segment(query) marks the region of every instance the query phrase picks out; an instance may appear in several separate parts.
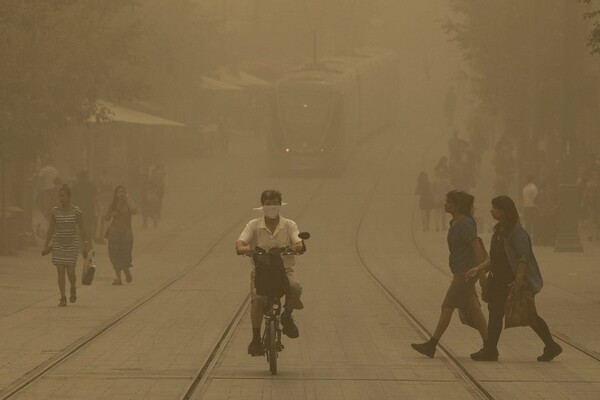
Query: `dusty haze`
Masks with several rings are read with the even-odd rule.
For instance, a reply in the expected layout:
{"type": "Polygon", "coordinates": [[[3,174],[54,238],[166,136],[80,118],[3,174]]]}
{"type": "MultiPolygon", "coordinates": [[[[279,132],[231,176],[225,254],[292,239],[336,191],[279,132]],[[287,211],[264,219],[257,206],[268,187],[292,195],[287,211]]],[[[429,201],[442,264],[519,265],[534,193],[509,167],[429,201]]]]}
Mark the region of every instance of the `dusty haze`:
{"type": "MultiPolygon", "coordinates": [[[[268,399],[344,399],[455,398],[598,397],[600,217],[600,63],[600,2],[593,0],[141,0],[39,1],[3,0],[0,5],[0,260],[0,399],[113,399],[268,399]],[[454,316],[432,360],[414,351],[411,344],[428,340],[440,331],[440,309],[453,276],[449,226],[470,215],[488,254],[497,220],[490,213],[492,199],[500,195],[512,198],[529,241],[521,250],[535,255],[545,286],[535,298],[536,307],[564,352],[549,365],[531,364],[547,347],[527,328],[502,330],[499,363],[477,363],[468,356],[481,348],[482,336],[454,316]],[[247,349],[262,310],[249,290],[252,262],[235,254],[254,249],[261,231],[269,248],[276,247],[279,232],[291,244],[297,239],[288,219],[309,234],[307,253],[283,260],[295,288],[305,307],[292,313],[300,336],[281,334],[276,376],[264,357],[249,357],[247,349]],[[260,194],[269,188],[281,192],[283,204],[277,222],[264,218],[260,194]],[[473,209],[461,214],[445,203],[452,189],[474,195],[473,209]],[[93,283],[82,282],[91,262],[90,251],[95,251],[93,283]],[[247,224],[256,218],[259,222],[255,238],[247,224]]],[[[487,322],[488,304],[480,302],[487,322]]]]}

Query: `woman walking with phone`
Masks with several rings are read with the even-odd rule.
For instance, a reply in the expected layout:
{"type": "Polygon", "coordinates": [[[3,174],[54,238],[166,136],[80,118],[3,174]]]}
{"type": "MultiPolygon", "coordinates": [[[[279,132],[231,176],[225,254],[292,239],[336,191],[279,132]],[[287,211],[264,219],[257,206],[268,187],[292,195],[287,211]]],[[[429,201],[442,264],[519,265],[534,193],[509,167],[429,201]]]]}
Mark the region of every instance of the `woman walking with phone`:
{"type": "Polygon", "coordinates": [[[132,252],[133,244],[132,221],[132,216],[137,213],[137,209],[133,201],[128,195],[124,186],[116,186],[113,199],[108,208],[105,218],[110,224],[105,234],[108,240],[108,245],[109,257],[115,271],[116,278],[113,282],[113,285],[122,285],[121,272],[125,274],[126,282],[130,283],[133,279],[130,270],[132,266],[132,252]]]}

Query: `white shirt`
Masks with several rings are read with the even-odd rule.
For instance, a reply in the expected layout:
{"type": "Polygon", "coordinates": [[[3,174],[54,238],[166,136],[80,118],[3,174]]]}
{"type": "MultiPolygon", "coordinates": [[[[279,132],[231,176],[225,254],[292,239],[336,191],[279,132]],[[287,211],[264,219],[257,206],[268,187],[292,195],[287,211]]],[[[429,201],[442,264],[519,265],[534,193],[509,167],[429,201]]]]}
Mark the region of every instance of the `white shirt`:
{"type": "MultiPolygon", "coordinates": [[[[267,251],[272,248],[286,247],[301,241],[298,235],[299,231],[295,222],[280,216],[278,225],[273,233],[267,229],[264,216],[250,221],[243,230],[238,239],[249,245],[252,249],[259,247],[267,251]]],[[[285,255],[281,257],[286,268],[295,266],[295,257],[292,255],[285,255]]]]}
{"type": "Polygon", "coordinates": [[[524,207],[536,207],[535,200],[537,196],[538,192],[538,190],[537,186],[533,183],[529,183],[523,187],[522,192],[523,197],[524,201],[524,207]]]}
{"type": "Polygon", "coordinates": [[[42,190],[50,190],[55,188],[54,182],[58,175],[58,170],[54,166],[50,165],[46,165],[40,169],[38,173],[38,177],[40,180],[40,185],[42,190]]]}

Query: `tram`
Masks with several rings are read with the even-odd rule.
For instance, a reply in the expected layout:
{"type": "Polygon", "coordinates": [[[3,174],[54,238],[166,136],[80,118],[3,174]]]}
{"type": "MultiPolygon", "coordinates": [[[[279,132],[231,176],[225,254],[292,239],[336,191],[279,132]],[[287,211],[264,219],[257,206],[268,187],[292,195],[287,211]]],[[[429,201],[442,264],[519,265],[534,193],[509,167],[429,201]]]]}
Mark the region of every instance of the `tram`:
{"type": "Polygon", "coordinates": [[[394,52],[379,50],[361,50],[348,55],[324,59],[317,64],[309,64],[285,76],[276,83],[274,89],[269,140],[271,168],[274,173],[298,171],[327,171],[338,174],[342,172],[352,151],[360,141],[394,123],[397,113],[395,99],[398,95],[398,60],[394,52]]]}

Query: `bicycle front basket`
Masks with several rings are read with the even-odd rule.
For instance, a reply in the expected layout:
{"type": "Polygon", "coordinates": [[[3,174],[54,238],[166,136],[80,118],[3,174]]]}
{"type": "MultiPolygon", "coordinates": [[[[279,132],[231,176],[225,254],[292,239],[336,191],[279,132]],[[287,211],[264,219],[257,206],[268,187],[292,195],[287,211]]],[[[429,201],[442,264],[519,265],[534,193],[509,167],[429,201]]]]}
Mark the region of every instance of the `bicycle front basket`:
{"type": "Polygon", "coordinates": [[[281,257],[277,254],[265,253],[266,254],[254,255],[253,258],[256,270],[255,271],[255,287],[258,295],[266,296],[270,298],[280,298],[289,291],[289,283],[281,257]]]}

